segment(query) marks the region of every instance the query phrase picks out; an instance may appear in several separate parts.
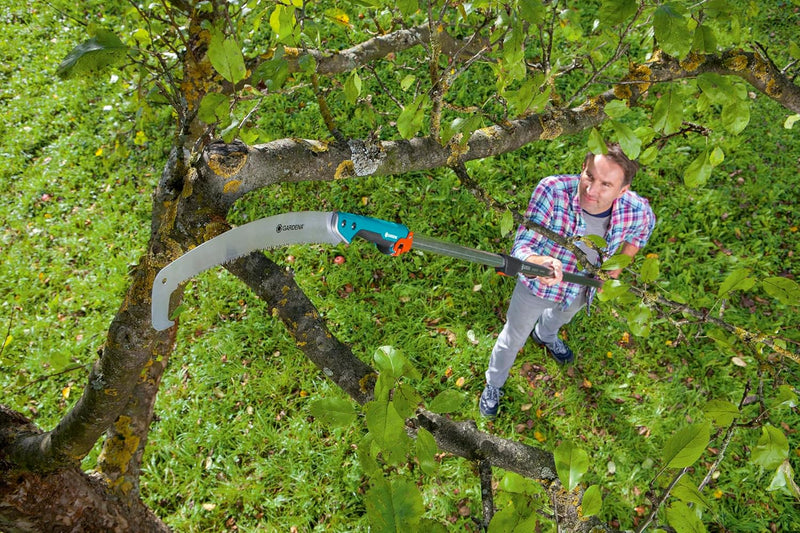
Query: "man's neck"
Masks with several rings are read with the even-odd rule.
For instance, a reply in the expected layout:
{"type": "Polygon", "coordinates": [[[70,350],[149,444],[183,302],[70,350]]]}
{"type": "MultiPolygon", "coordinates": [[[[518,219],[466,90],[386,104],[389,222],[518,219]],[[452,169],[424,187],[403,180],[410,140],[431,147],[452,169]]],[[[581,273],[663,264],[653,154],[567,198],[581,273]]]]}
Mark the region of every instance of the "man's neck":
{"type": "Polygon", "coordinates": [[[607,217],[611,215],[613,209],[613,205],[612,207],[610,207],[606,210],[602,212],[598,213],[592,213],[586,210],[587,209],[582,209],[583,213],[590,216],[594,217],[601,218],[607,217]]]}

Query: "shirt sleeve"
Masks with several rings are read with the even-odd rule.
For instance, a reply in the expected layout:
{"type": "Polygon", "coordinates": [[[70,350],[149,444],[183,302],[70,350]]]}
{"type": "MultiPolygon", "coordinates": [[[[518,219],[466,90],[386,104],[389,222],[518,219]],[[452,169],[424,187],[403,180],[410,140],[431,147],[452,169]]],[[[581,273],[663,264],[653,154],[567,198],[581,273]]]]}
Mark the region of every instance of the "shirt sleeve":
{"type": "Polygon", "coordinates": [[[651,235],[656,223],[656,218],[648,202],[645,198],[640,198],[641,204],[639,211],[639,216],[636,217],[636,223],[631,225],[630,229],[625,236],[623,240],[641,249],[645,246],[651,235]]]}
{"type": "MultiPolygon", "coordinates": [[[[553,195],[552,188],[548,183],[549,178],[545,178],[539,182],[532,194],[526,213],[526,218],[530,221],[543,226],[548,226],[553,213],[553,195]]],[[[517,231],[511,255],[523,260],[531,255],[541,255],[541,248],[546,238],[535,231],[528,229],[523,225],[519,225],[517,231]]]]}

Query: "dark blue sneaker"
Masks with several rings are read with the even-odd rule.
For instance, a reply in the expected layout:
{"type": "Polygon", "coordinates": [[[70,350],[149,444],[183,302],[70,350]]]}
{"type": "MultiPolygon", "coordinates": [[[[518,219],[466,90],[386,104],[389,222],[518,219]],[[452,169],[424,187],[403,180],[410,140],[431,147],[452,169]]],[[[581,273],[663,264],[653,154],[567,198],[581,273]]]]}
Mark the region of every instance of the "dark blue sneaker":
{"type": "Polygon", "coordinates": [[[493,418],[497,415],[499,404],[499,400],[503,393],[502,389],[487,384],[482,393],[480,398],[479,405],[480,413],[485,417],[493,418]]]}
{"type": "Polygon", "coordinates": [[[545,343],[536,335],[535,326],[530,335],[533,341],[537,344],[545,347],[549,355],[560,365],[564,365],[571,364],[574,360],[574,356],[573,352],[558,336],[555,341],[550,343],[545,343]]]}

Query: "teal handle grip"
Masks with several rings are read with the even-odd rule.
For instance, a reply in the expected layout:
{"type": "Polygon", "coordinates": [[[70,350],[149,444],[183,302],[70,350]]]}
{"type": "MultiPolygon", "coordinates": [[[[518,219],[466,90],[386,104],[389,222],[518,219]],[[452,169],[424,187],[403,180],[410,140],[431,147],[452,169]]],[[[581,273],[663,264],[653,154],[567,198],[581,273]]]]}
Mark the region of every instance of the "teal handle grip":
{"type": "Polygon", "coordinates": [[[336,212],[336,230],[346,242],[351,243],[353,238],[358,237],[373,243],[383,253],[389,255],[398,255],[411,250],[413,235],[404,225],[366,216],[343,212],[336,212]]]}

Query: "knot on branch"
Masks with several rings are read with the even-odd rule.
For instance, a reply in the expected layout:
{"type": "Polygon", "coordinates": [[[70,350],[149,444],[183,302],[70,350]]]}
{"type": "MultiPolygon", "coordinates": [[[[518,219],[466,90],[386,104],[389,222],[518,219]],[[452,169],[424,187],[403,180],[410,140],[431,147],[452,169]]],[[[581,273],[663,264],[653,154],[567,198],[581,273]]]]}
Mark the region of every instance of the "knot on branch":
{"type": "Polygon", "coordinates": [[[353,170],[356,176],[364,176],[373,174],[379,167],[386,157],[386,153],[381,148],[379,144],[367,143],[361,140],[352,139],[347,141],[351,152],[351,160],[353,164],[353,170]]]}
{"type": "Polygon", "coordinates": [[[224,178],[229,179],[236,175],[244,166],[247,161],[249,152],[247,145],[237,139],[230,143],[225,143],[221,141],[214,141],[206,147],[203,157],[208,168],[216,175],[224,178]]]}

